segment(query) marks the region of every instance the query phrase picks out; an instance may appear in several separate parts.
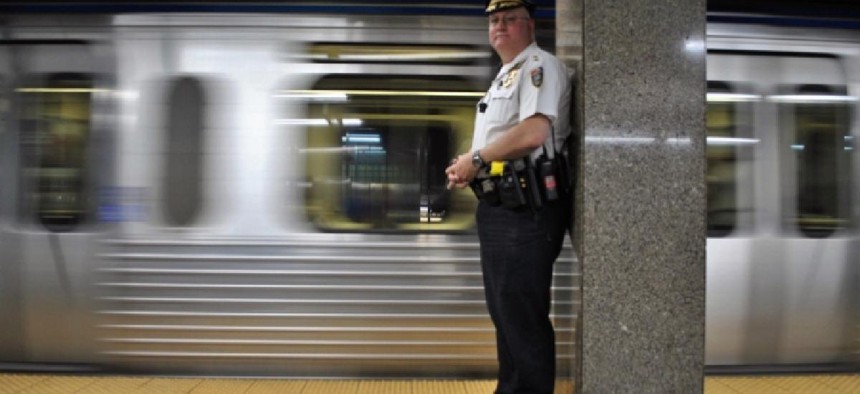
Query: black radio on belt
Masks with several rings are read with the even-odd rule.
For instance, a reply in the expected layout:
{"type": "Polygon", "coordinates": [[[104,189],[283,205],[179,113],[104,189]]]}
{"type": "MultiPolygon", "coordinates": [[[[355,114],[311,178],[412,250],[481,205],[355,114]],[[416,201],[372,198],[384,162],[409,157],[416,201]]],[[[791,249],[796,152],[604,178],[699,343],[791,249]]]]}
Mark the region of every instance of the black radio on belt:
{"type": "Polygon", "coordinates": [[[543,195],[546,201],[553,201],[558,199],[558,183],[557,181],[555,160],[548,158],[544,153],[536,159],[535,164],[538,174],[539,181],[543,195]]]}

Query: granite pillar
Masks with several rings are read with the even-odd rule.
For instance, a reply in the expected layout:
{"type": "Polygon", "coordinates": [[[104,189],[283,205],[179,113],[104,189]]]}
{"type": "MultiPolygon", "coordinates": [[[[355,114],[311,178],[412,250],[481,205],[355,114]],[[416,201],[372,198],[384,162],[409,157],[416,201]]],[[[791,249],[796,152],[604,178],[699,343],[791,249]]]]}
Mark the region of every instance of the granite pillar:
{"type": "Polygon", "coordinates": [[[575,241],[582,272],[581,312],[579,318],[577,369],[575,376],[577,393],[690,393],[703,392],[705,297],[705,252],[706,234],[705,211],[705,0],[582,0],[582,58],[578,89],[582,96],[575,107],[581,123],[579,147],[575,241]]]}

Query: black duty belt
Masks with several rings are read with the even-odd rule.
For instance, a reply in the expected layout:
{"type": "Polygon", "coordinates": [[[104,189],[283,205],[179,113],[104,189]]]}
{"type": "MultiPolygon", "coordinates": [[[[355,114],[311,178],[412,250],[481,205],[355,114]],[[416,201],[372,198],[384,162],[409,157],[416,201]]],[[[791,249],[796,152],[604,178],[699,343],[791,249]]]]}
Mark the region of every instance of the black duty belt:
{"type": "Polygon", "coordinates": [[[559,185],[566,185],[568,181],[559,178],[565,174],[562,161],[548,158],[542,154],[533,165],[530,157],[507,161],[492,162],[489,167],[482,168],[470,185],[477,198],[493,206],[502,206],[512,209],[527,207],[535,211],[541,209],[547,202],[557,200],[564,190],[559,190],[559,185]]]}

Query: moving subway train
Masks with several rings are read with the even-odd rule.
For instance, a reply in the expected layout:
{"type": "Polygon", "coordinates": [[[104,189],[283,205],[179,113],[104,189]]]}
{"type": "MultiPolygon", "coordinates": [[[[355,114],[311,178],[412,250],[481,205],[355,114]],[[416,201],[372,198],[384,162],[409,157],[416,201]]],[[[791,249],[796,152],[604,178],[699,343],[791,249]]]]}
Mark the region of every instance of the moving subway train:
{"type": "MultiPolygon", "coordinates": [[[[446,192],[443,170],[449,157],[469,147],[474,108],[494,70],[483,19],[467,16],[220,13],[78,14],[5,16],[0,23],[0,169],[0,362],[4,365],[72,365],[141,372],[310,376],[489,376],[496,368],[493,329],[484,307],[473,215],[475,200],[467,191],[446,192]]],[[[712,23],[708,29],[708,164],[707,365],[762,368],[843,367],[856,359],[858,280],[857,226],[860,168],[854,152],[860,80],[860,43],[856,31],[816,30],[712,23]]],[[[569,243],[555,267],[553,317],[558,337],[560,374],[571,370],[579,292],[576,259],[569,243]]]]}

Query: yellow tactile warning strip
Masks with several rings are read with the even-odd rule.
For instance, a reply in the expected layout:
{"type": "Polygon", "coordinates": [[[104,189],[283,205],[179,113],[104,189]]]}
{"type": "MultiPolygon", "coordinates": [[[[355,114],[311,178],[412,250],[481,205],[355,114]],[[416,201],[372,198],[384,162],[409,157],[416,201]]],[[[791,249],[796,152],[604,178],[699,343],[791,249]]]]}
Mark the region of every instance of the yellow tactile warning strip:
{"type": "Polygon", "coordinates": [[[839,375],[810,375],[788,376],[739,376],[713,377],[706,379],[706,393],[712,394],[735,393],[786,393],[823,394],[860,393],[860,375],[841,374],[839,375]]]}
{"type": "MultiPolygon", "coordinates": [[[[0,394],[145,394],[149,393],[230,394],[417,394],[491,394],[495,383],[490,380],[307,380],[231,378],[185,378],[130,376],[77,376],[65,375],[0,373],[0,394]]],[[[746,376],[710,376],[705,379],[705,394],[756,394],[760,393],[849,394],[860,393],[860,374],[817,374],[813,375],[746,376]]],[[[572,393],[571,382],[560,382],[556,394],[572,393]]]]}

